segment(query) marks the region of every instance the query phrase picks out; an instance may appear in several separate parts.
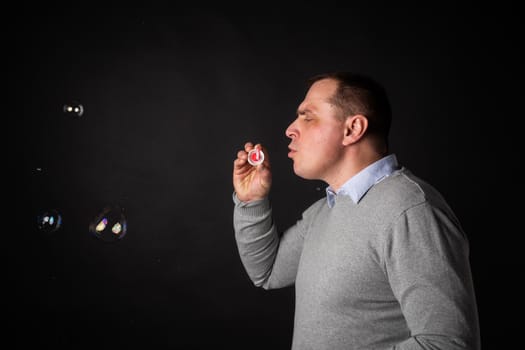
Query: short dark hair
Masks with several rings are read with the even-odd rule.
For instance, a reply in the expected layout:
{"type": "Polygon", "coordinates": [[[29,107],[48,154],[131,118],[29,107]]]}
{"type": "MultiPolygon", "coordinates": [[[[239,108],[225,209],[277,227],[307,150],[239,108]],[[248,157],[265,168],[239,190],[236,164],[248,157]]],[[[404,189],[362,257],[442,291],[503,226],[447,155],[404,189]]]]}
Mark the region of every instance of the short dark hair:
{"type": "Polygon", "coordinates": [[[368,126],[367,133],[371,134],[375,134],[383,139],[387,145],[392,118],[391,106],[385,89],[380,83],[369,76],[361,74],[349,72],[334,72],[315,75],[307,80],[307,88],[310,88],[315,82],[325,79],[333,79],[339,84],[336,92],[330,102],[342,109],[345,118],[350,115],[362,114],[368,119],[368,126]]]}

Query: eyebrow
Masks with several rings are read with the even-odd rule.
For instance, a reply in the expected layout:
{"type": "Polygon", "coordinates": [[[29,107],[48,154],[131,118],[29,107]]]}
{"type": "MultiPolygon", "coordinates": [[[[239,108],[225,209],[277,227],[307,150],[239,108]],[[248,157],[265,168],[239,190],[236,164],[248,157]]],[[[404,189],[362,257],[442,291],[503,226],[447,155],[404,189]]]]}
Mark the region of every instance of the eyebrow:
{"type": "Polygon", "coordinates": [[[299,115],[312,114],[313,112],[313,111],[307,108],[303,109],[298,109],[296,113],[299,117],[299,115]]]}

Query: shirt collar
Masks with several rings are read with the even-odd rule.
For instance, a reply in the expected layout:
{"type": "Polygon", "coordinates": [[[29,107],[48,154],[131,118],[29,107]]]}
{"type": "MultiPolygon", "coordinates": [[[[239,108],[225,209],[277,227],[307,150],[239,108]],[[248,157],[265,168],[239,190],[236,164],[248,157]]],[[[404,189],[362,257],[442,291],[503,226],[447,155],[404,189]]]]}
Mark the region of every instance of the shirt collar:
{"type": "Polygon", "coordinates": [[[353,202],[357,204],[367,191],[374,185],[393,173],[395,170],[399,169],[397,158],[394,154],[390,154],[371,164],[353,176],[336,192],[329,185],[326,189],[327,201],[329,207],[331,208],[335,205],[336,195],[349,195],[353,202]]]}

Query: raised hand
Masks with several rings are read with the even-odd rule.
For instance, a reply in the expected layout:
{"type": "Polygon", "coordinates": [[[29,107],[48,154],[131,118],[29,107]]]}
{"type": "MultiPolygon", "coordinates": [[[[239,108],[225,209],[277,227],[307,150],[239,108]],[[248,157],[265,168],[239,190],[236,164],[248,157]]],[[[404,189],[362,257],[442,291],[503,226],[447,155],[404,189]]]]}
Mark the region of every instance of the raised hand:
{"type": "Polygon", "coordinates": [[[272,177],[269,159],[267,150],[263,148],[260,144],[254,146],[252,142],[247,142],[244,146],[244,150],[239,150],[233,166],[233,183],[234,189],[239,200],[246,202],[257,200],[264,198],[268,195],[271,187],[272,177]],[[256,166],[252,166],[248,161],[248,154],[253,148],[257,148],[263,151],[264,155],[264,162],[256,166]]]}

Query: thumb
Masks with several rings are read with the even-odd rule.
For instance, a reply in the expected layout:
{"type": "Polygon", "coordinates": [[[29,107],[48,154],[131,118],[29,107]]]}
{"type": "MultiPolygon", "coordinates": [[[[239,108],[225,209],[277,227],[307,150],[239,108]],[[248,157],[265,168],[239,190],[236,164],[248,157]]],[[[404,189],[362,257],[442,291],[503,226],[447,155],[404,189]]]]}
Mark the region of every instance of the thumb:
{"type": "Polygon", "coordinates": [[[256,170],[258,174],[259,174],[262,181],[267,184],[271,182],[271,170],[267,163],[264,162],[256,166],[256,170]]]}

